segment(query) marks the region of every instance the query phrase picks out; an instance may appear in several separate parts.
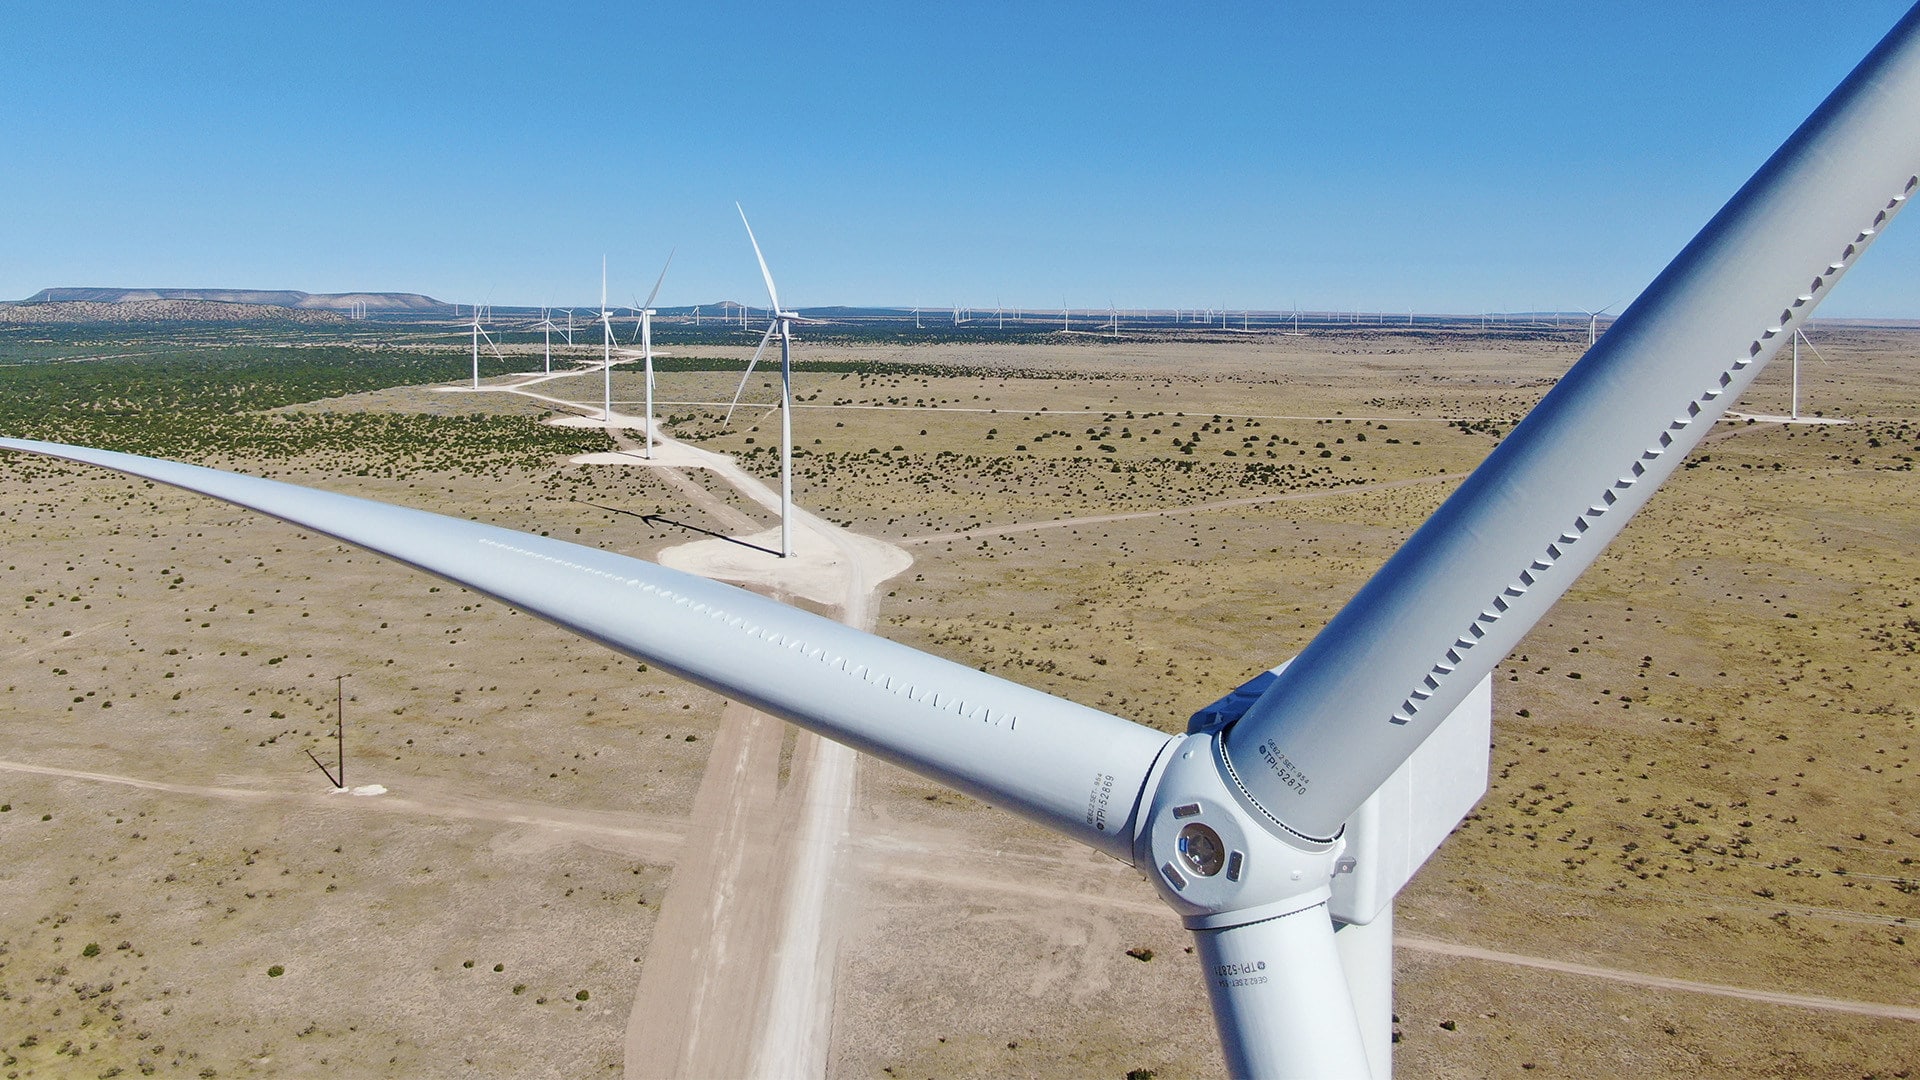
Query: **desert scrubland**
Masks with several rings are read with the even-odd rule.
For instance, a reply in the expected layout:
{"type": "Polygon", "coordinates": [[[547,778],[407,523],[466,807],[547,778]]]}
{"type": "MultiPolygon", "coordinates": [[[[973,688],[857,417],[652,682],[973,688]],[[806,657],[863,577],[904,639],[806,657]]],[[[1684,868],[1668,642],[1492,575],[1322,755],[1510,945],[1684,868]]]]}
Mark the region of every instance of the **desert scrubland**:
{"type": "MultiPolygon", "coordinates": [[[[688,813],[724,715],[721,699],[466,591],[294,527],[143,481],[7,453],[0,471],[0,1076],[557,1076],[649,1074],[622,1052],[663,895],[688,844],[688,813]],[[346,675],[347,781],[385,794],[335,794],[303,751],[332,763],[336,676],[346,675]]],[[[1900,1076],[1920,1059],[1920,813],[1913,788],[1920,611],[1920,334],[1837,327],[1803,369],[1803,410],[1849,424],[1727,420],[1496,674],[1492,790],[1400,899],[1399,1075],[1900,1076]],[[1855,1002],[1847,1012],[1646,984],[1649,977],[1855,1002]],[[1618,978],[1444,952],[1444,944],[1611,972],[1618,978]]],[[[796,499],[821,516],[910,552],[913,566],[880,587],[877,629],[887,636],[1165,730],[1300,647],[1577,358],[1584,333],[1339,333],[1226,341],[1067,339],[1060,344],[800,345],[795,382],[796,499]]],[[[889,766],[863,762],[837,884],[831,1074],[863,1077],[1219,1075],[1215,1035],[1186,934],[1133,871],[889,766]]],[[[702,500],[647,468],[568,463],[613,445],[605,432],[541,424],[564,406],[519,395],[446,393],[465,357],[362,342],[168,354],[164,341],[27,342],[0,345],[4,433],[93,440],[531,530],[645,557],[766,511],[699,469],[702,500]]],[[[772,477],[778,437],[769,381],[757,374],[731,430],[718,422],[737,370],[662,371],[667,432],[772,477]]],[[[1787,369],[1780,361],[1737,409],[1785,413],[1787,369]]],[[[598,375],[540,384],[539,393],[597,406],[598,375]]],[[[630,410],[641,382],[623,369],[614,392],[630,410]]],[[[737,363],[743,346],[681,350],[737,363]]]]}

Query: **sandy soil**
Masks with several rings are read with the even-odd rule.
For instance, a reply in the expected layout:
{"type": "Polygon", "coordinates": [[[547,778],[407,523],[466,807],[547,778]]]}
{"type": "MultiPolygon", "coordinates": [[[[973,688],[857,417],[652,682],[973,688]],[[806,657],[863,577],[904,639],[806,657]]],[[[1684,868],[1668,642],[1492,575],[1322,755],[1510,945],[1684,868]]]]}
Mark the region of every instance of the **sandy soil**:
{"type": "MultiPolygon", "coordinates": [[[[1215,1041],[1186,937],[1133,871],[886,766],[862,763],[843,805],[811,741],[489,603],[292,529],[136,481],[0,461],[0,554],[16,593],[0,649],[0,1031],[23,1032],[5,1051],[22,1077],[129,1072],[242,1075],[715,1075],[802,1060],[833,1076],[1219,1075],[1215,1041]],[[349,671],[349,782],[385,785],[382,797],[334,797],[300,750],[327,747],[334,674],[349,671]]],[[[1895,1075],[1917,1059],[1919,816],[1912,799],[1914,544],[1920,525],[1908,467],[1920,449],[1920,353],[1909,338],[1863,335],[1833,344],[1802,400],[1853,425],[1728,425],[1500,670],[1490,796],[1402,897],[1398,1050],[1401,1075],[1895,1075]]],[[[800,375],[796,496],[823,521],[912,546],[912,565],[865,585],[885,634],[1165,728],[1301,644],[1573,357],[1566,348],[1388,340],[898,350],[952,374],[800,375]],[[1297,470],[1249,482],[1247,459],[1297,470]]],[[[361,478],[320,462],[277,462],[274,474],[660,557],[689,534],[628,516],[649,511],[730,536],[765,536],[773,517],[708,467],[556,462],[549,473],[361,478]]],[[[695,450],[724,453],[764,486],[772,459],[751,415],[730,432],[683,404],[665,426],[695,450]]],[[[404,409],[455,396],[399,389],[313,407],[404,409]]],[[[675,401],[725,400],[725,379],[690,375],[662,386],[675,401]]],[[[1746,403],[1757,416],[1784,412],[1784,375],[1771,371],[1746,403]]],[[[543,383],[538,393],[598,403],[598,373],[543,383]]],[[[809,547],[820,566],[868,567],[872,553],[809,547]]],[[[456,409],[525,409],[499,393],[467,394],[456,409]]],[[[709,549],[750,570],[750,548],[703,539],[709,549]]],[[[629,409],[638,378],[622,371],[616,400],[629,409]]]]}

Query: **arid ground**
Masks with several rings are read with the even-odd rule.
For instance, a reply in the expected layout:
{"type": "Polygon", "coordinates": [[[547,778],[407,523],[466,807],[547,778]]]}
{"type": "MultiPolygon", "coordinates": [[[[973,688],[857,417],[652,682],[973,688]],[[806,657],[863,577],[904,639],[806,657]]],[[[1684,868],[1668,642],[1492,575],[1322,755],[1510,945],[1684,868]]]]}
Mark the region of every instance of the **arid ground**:
{"type": "MultiPolygon", "coordinates": [[[[769,1067],[778,1030],[825,1033],[806,1059],[838,1077],[1220,1076],[1215,1034],[1186,933],[1133,870],[873,760],[849,766],[844,810],[822,805],[820,778],[838,768],[812,740],[547,624],[380,558],[220,503],[98,470],[0,454],[0,910],[0,1076],[649,1076],[769,1067]],[[335,793],[305,752],[329,764],[339,675],[344,676],[348,793],[335,793]],[[810,880],[816,916],[797,938],[795,899],[810,880]],[[817,1003],[818,1015],[769,1019],[792,1000],[817,1003]],[[699,894],[732,905],[715,932],[699,894]]],[[[1397,1069],[1399,1076],[1909,1076],[1920,1064],[1920,808],[1912,788],[1920,634],[1920,333],[1832,328],[1803,370],[1803,412],[1848,424],[1728,420],[1496,674],[1493,788],[1403,895],[1398,908],[1397,1069]]],[[[795,373],[796,499],[821,519],[913,557],[850,612],[854,591],[794,598],[914,645],[1164,729],[1297,650],[1577,357],[1585,333],[1455,336],[1344,333],[1201,343],[1083,339],[1035,345],[799,346],[800,359],[845,364],[795,373]]],[[[716,469],[570,461],[572,454],[250,440],[196,460],[673,561],[708,532],[765,538],[776,517],[716,469]]],[[[531,395],[411,385],[304,402],[276,413],[291,432],[370,413],[505,430],[598,408],[598,374],[528,386],[531,395]]],[[[757,374],[730,431],[718,419],[737,373],[663,371],[665,431],[768,481],[778,465],[771,381],[757,374]]],[[[1784,361],[1737,408],[1764,418],[1788,412],[1784,361]]],[[[640,378],[622,368],[614,387],[622,412],[637,412],[640,378]]]]}

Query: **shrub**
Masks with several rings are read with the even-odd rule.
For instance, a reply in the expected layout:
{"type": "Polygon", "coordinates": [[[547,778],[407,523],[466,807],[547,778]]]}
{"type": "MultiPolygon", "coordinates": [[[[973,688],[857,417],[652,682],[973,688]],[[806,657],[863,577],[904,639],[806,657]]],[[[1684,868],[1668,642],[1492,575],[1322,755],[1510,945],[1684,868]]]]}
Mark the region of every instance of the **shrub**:
{"type": "Polygon", "coordinates": [[[81,951],[82,957],[90,957],[97,956],[101,950],[97,943],[89,942],[81,951]]]}
{"type": "Polygon", "coordinates": [[[276,978],[284,975],[284,966],[276,964],[269,967],[266,972],[269,978],[276,978]]]}

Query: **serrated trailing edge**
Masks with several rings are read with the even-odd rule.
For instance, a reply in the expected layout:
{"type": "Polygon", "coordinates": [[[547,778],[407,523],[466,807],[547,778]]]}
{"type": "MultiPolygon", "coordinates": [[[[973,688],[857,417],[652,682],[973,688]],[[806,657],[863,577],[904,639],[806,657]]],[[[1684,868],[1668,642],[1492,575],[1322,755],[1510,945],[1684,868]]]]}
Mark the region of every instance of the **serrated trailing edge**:
{"type": "MultiPolygon", "coordinates": [[[[1811,309],[1897,213],[1920,184],[1920,175],[1912,175],[1833,261],[1814,274],[1805,291],[1794,296],[1780,312],[1777,321],[1754,337],[1746,349],[1685,409],[1631,465],[1627,474],[1616,479],[1583,513],[1574,517],[1570,528],[1540,554],[1482,610],[1387,719],[1400,726],[1412,722],[1440,689],[1441,681],[1453,674],[1463,657],[1508,610],[1507,598],[1522,596],[1588,532],[1594,521],[1606,514],[1646,473],[1647,465],[1663,456],[1699,417],[1725,393],[1738,394],[1758,371],[1749,372],[1769,341],[1796,328],[1796,313],[1811,309]]],[[[1697,443],[1698,437],[1685,441],[1688,448],[1697,443]]]]}
{"type": "Polygon", "coordinates": [[[1622,314],[1604,335],[1221,736],[1226,752],[1255,801],[1294,831],[1329,836],[1504,656],[1624,526],[1912,197],[1920,178],[1920,8],[1910,12],[1622,314]]]}

